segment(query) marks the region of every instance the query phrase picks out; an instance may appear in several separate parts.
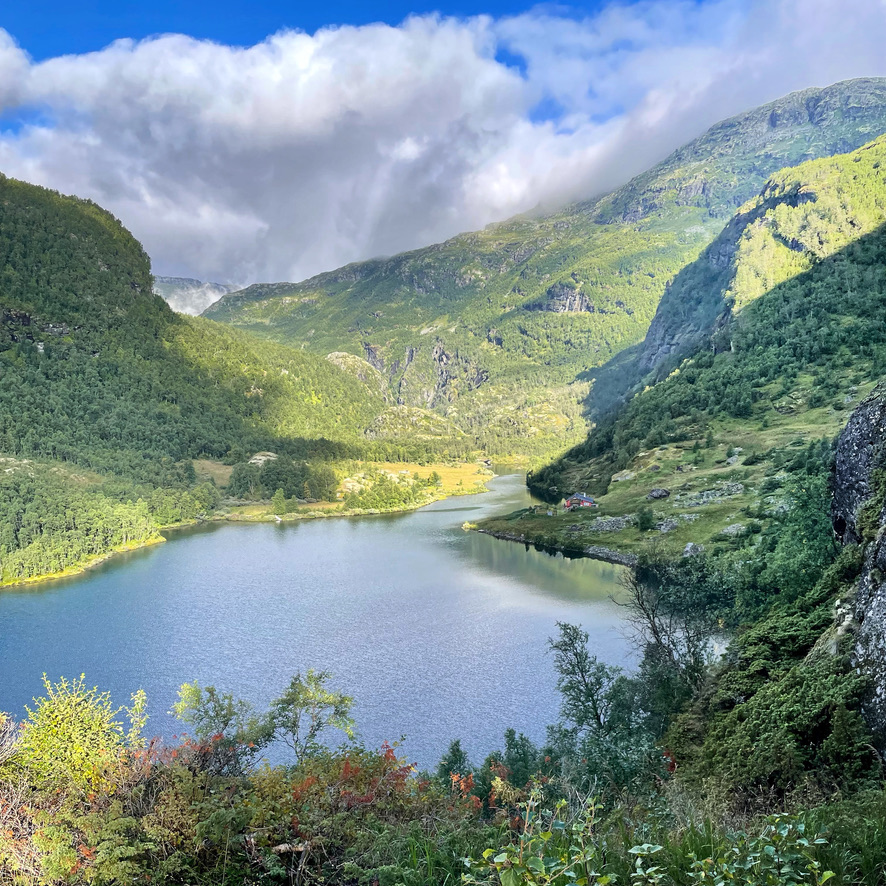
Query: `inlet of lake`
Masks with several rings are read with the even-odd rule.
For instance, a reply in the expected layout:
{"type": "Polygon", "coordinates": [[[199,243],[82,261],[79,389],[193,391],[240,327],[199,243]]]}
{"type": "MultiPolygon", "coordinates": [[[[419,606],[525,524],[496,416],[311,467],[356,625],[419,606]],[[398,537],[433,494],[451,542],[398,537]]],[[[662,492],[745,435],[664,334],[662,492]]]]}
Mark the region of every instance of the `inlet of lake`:
{"type": "Polygon", "coordinates": [[[87,683],[111,692],[116,704],[125,704],[135,689],[146,689],[151,717],[147,732],[169,738],[185,729],[168,714],[182,682],[197,680],[262,706],[281,693],[294,673],[311,667],[333,672],[332,685],[352,695],[360,739],[369,747],[406,738],[399,752],[422,767],[433,768],[456,737],[476,764],[502,744],[508,726],[540,742],[559,711],[556,675],[548,645],[558,621],[581,624],[590,636],[590,651],[609,664],[630,664],[632,654],[622,631],[622,613],[611,597],[619,593],[622,568],[589,559],[568,559],[461,529],[463,522],[527,506],[531,502],[522,474],[505,474],[492,481],[487,494],[451,498],[405,514],[307,520],[283,524],[217,524],[169,533],[169,542],[117,557],[79,577],[0,593],[0,709],[22,718],[33,697],[41,694],[43,672],[52,680],[85,674],[87,683]]]}

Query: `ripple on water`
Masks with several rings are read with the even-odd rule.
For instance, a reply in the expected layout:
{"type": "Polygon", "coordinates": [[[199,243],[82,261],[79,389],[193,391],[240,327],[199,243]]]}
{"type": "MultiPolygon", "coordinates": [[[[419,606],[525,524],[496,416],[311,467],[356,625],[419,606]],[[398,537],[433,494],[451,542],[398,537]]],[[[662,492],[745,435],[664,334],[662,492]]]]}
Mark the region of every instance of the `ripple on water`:
{"type": "Polygon", "coordinates": [[[177,532],[169,543],[122,556],[78,578],[0,594],[0,707],[17,715],[41,688],[40,677],[86,674],[88,681],[110,690],[119,704],[140,686],[149,693],[152,731],[169,737],[180,729],[168,713],[180,683],[196,679],[262,705],[275,696],[294,672],[311,667],[331,670],[336,685],[355,697],[354,711],[362,739],[372,746],[406,735],[405,754],[423,766],[433,766],[457,736],[476,762],[501,743],[504,730],[511,726],[538,741],[557,714],[558,700],[547,639],[556,632],[556,621],[579,623],[591,634],[592,651],[608,663],[624,663],[629,657],[618,608],[609,597],[619,591],[620,567],[589,560],[562,558],[459,529],[464,520],[525,506],[531,500],[519,474],[493,480],[489,494],[442,501],[410,514],[319,520],[293,524],[225,524],[177,532]]]}

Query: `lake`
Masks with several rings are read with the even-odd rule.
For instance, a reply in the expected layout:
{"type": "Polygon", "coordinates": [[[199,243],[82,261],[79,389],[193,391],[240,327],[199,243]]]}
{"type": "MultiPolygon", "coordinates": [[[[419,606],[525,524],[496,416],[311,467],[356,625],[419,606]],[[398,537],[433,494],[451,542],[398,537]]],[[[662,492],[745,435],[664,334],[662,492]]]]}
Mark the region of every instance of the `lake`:
{"type": "Polygon", "coordinates": [[[630,651],[621,631],[621,612],[610,596],[618,593],[621,567],[586,559],[568,559],[460,529],[463,522],[530,504],[522,475],[508,474],[493,480],[488,494],[452,498],[406,514],[324,519],[285,524],[218,524],[170,533],[170,542],[120,556],[79,577],[0,593],[0,709],[23,717],[25,704],[41,691],[41,675],[73,677],[85,672],[88,683],[110,691],[117,705],[125,703],[136,688],[147,690],[151,717],[147,732],[170,737],[182,729],[168,713],[182,682],[196,680],[262,705],[280,693],[295,672],[310,667],[332,671],[335,686],[353,696],[360,737],[370,747],[405,736],[402,753],[423,767],[433,767],[457,736],[476,764],[503,742],[503,731],[510,726],[539,742],[559,712],[556,679],[547,645],[559,621],[581,624],[590,633],[592,651],[609,664],[630,662],[630,651]]]}

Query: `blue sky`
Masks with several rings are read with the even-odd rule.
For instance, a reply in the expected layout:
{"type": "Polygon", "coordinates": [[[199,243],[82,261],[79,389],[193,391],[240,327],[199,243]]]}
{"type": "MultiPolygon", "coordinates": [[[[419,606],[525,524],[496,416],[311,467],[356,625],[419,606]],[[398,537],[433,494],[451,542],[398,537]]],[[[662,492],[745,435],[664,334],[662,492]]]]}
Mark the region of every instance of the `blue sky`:
{"type": "Polygon", "coordinates": [[[536,7],[545,7],[574,15],[588,15],[603,5],[593,0],[578,1],[568,5],[496,0],[473,2],[402,0],[383,2],[348,2],[344,0],[328,0],[324,2],[249,2],[245,0],[156,0],[140,2],[122,2],[111,0],[67,0],[20,0],[8,3],[0,15],[0,23],[34,59],[39,60],[62,54],[99,50],[116,39],[127,37],[138,39],[162,33],[176,32],[233,45],[251,45],[282,28],[294,28],[312,32],[325,25],[336,24],[360,25],[379,22],[396,25],[411,14],[438,13],[462,17],[485,14],[498,17],[517,14],[536,7]]]}

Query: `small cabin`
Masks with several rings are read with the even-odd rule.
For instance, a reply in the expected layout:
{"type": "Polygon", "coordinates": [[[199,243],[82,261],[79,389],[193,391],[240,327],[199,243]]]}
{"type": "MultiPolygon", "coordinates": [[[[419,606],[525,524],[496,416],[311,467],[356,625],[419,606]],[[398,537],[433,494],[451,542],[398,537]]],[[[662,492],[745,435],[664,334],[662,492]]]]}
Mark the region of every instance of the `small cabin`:
{"type": "Polygon", "coordinates": [[[593,498],[583,493],[574,493],[564,500],[564,507],[569,510],[581,507],[596,507],[598,506],[593,498]]]}

